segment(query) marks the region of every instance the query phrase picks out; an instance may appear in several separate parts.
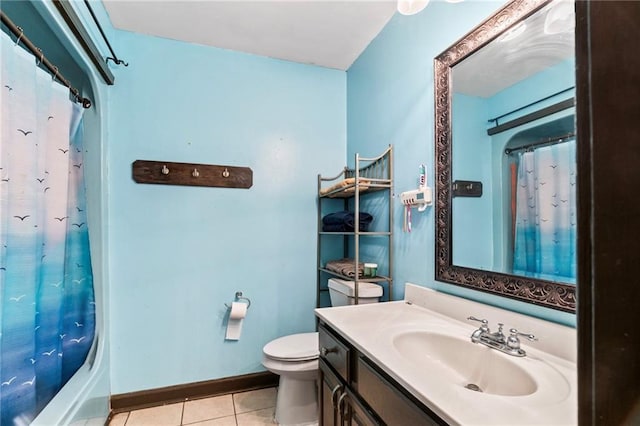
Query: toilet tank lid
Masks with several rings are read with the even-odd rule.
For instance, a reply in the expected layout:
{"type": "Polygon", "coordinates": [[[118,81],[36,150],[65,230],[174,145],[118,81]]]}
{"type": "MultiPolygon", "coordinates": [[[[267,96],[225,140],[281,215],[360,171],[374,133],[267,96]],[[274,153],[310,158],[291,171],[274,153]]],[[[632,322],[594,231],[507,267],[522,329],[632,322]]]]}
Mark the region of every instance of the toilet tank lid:
{"type": "MultiPolygon", "coordinates": [[[[355,292],[354,285],[354,281],[349,281],[336,278],[330,278],[328,281],[328,287],[350,297],[354,297],[355,292]]],[[[358,298],[375,297],[381,297],[383,293],[383,290],[381,286],[373,283],[358,281],[358,298]]]]}
{"type": "Polygon", "coordinates": [[[273,359],[295,361],[301,361],[313,359],[319,357],[319,341],[318,332],[303,333],[284,336],[271,341],[264,346],[263,351],[265,355],[273,359]]]}

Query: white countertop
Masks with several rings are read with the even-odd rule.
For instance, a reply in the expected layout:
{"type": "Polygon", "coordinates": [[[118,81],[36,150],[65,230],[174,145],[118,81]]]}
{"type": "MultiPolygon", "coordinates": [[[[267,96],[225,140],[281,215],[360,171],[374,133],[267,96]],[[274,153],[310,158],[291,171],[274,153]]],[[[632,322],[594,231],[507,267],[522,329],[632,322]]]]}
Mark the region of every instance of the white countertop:
{"type": "MultiPolygon", "coordinates": [[[[444,332],[448,335],[467,340],[477,327],[420,305],[414,300],[363,305],[316,309],[316,315],[339,333],[363,354],[375,363],[419,400],[450,424],[471,425],[577,425],[577,378],[575,361],[555,354],[567,352],[565,348],[551,348],[547,352],[523,342],[522,346],[527,352],[527,356],[522,358],[515,357],[492,350],[530,373],[538,385],[537,392],[522,396],[503,396],[470,391],[459,384],[453,384],[442,368],[433,363],[425,362],[423,369],[410,362],[393,348],[393,337],[408,331],[444,332]],[[550,372],[549,379],[539,371],[550,372]]],[[[531,323],[527,323],[529,317],[517,319],[519,315],[505,310],[503,316],[532,328],[525,330],[553,342],[564,340],[566,344],[575,344],[569,336],[575,336],[575,330],[533,318],[531,323]],[[547,326],[551,331],[545,334],[547,326]]],[[[469,315],[484,315],[482,304],[461,299],[469,315]]],[[[439,298],[441,294],[424,288],[429,299],[439,298]]],[[[444,299],[438,299],[439,305],[446,304],[449,298],[460,299],[445,295],[444,299]]],[[[495,315],[502,316],[499,308],[487,307],[495,315]]],[[[423,291],[419,288],[407,293],[414,295],[423,291]]],[[[505,320],[505,329],[511,325],[505,320]]]]}

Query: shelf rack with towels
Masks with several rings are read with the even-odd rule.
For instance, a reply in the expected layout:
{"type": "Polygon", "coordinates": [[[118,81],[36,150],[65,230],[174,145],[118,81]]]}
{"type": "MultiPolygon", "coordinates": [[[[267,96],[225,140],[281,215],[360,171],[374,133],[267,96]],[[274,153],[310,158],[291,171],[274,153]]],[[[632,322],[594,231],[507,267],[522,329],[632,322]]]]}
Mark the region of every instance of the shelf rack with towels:
{"type": "MultiPolygon", "coordinates": [[[[317,307],[327,306],[326,298],[323,303],[322,294],[328,291],[326,284],[328,277],[335,277],[354,282],[354,303],[358,303],[358,288],[360,282],[370,282],[382,285],[387,295],[387,300],[392,300],[393,294],[393,147],[390,145],[380,156],[368,158],[355,153],[355,165],[353,169],[346,167],[337,176],[329,177],[318,176],[318,204],[317,275],[317,307]],[[361,258],[362,248],[367,246],[373,239],[385,238],[381,258],[368,258],[366,262],[376,262],[383,267],[378,269],[380,275],[373,277],[356,276],[349,277],[326,268],[327,254],[327,248],[336,254],[335,258],[353,258],[354,270],[358,271],[358,265],[365,262],[361,258]],[[374,194],[384,191],[381,200],[389,210],[383,213],[388,215],[388,223],[382,218],[374,221],[375,227],[371,230],[361,231],[359,220],[363,198],[373,203],[374,194]],[[322,223],[323,214],[327,209],[348,210],[354,213],[354,230],[349,232],[323,232],[322,223]]],[[[378,204],[378,208],[386,210],[383,204],[378,204]]]]}

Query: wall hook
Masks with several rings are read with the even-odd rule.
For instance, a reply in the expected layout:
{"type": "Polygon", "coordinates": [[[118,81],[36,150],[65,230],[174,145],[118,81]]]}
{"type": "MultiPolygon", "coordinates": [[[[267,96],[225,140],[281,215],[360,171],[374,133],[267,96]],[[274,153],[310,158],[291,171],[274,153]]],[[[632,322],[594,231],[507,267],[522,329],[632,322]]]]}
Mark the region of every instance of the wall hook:
{"type": "Polygon", "coordinates": [[[195,178],[199,177],[200,174],[197,169],[194,168],[193,173],[192,171],[192,176],[195,178]]]}
{"type": "Polygon", "coordinates": [[[226,178],[230,176],[230,174],[227,168],[226,167],[222,173],[222,176],[226,178]]]}
{"type": "Polygon", "coordinates": [[[167,175],[169,174],[169,170],[166,165],[163,165],[162,170],[161,168],[161,172],[163,175],[167,175]]]}

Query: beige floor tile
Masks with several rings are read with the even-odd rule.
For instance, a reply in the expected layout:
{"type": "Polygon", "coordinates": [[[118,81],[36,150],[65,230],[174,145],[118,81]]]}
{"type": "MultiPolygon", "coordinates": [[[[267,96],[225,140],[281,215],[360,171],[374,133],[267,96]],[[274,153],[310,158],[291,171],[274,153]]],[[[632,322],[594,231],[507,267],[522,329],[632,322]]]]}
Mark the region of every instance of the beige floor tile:
{"type": "Polygon", "coordinates": [[[233,394],[233,397],[236,413],[237,414],[273,407],[275,407],[276,403],[277,388],[267,388],[258,390],[233,394]]]}
{"type": "Polygon", "coordinates": [[[274,419],[275,409],[274,407],[266,409],[239,414],[236,415],[237,426],[253,426],[272,425],[276,424],[274,419]]]}
{"type": "Polygon", "coordinates": [[[181,424],[183,407],[184,403],[178,403],[132,411],[130,413],[125,426],[177,426],[181,424]]]}
{"type": "MultiPolygon", "coordinates": [[[[85,426],[104,426],[105,424],[105,417],[94,417],[92,418],[88,418],[86,421],[85,426]]],[[[124,423],[121,424],[124,425],[124,423]]]]}
{"type": "Polygon", "coordinates": [[[235,416],[229,416],[225,417],[189,424],[188,426],[235,426],[237,425],[235,416]]]}
{"type": "Polygon", "coordinates": [[[232,395],[226,395],[189,401],[185,402],[183,418],[182,423],[186,424],[228,416],[235,415],[232,395]]]}
{"type": "Polygon", "coordinates": [[[125,425],[129,415],[129,411],[124,413],[119,413],[113,416],[109,422],[109,426],[123,426],[125,425]]]}

